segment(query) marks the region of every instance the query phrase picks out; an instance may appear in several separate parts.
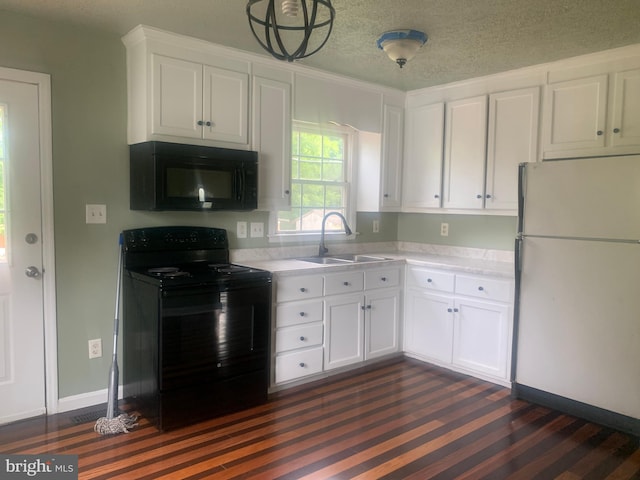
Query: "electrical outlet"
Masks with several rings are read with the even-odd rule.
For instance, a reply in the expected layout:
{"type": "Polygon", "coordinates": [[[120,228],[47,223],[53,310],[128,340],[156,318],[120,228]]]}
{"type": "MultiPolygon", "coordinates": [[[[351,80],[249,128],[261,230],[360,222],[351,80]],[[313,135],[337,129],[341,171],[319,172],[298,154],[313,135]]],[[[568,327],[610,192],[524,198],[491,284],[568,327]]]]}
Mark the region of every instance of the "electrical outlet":
{"type": "Polygon", "coordinates": [[[440,234],[442,236],[448,236],[449,232],[449,224],[447,223],[441,223],[441,227],[440,234]]]}
{"type": "Polygon", "coordinates": [[[238,221],[237,224],[236,230],[236,234],[237,238],[247,238],[247,222],[243,221],[238,221]]]}
{"type": "Polygon", "coordinates": [[[107,224],[106,214],[107,215],[106,209],[106,205],[86,204],[86,224],[107,224]]]}
{"type": "Polygon", "coordinates": [[[373,220],[373,224],[372,227],[373,233],[379,233],[379,220],[373,220]]]}
{"type": "Polygon", "coordinates": [[[89,359],[97,358],[102,357],[102,346],[101,339],[93,339],[88,341],[89,359]]]}
{"type": "Polygon", "coordinates": [[[264,224],[261,222],[251,222],[250,226],[251,230],[250,234],[252,238],[256,238],[263,237],[264,235],[264,224]]]}

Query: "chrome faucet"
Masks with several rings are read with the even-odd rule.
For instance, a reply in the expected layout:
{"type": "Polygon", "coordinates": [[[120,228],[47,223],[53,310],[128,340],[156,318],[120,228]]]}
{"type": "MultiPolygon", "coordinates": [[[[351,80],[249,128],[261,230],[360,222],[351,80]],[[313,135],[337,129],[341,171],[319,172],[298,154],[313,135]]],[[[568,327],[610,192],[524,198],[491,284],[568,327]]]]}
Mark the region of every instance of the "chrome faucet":
{"type": "Polygon", "coordinates": [[[348,225],[346,220],[344,216],[340,213],[336,212],[328,212],[324,217],[322,221],[321,237],[320,241],[319,250],[319,256],[322,256],[328,252],[328,250],[325,246],[324,240],[325,236],[325,232],[326,222],[327,218],[332,215],[335,215],[341,218],[344,227],[345,235],[351,235],[352,231],[348,225]]]}

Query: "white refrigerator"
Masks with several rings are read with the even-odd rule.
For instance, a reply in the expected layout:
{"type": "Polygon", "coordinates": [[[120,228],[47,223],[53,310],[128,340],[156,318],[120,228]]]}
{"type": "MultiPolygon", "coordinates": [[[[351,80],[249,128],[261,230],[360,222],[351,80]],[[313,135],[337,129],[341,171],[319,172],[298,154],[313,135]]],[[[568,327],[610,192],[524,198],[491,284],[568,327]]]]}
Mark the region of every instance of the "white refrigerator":
{"type": "Polygon", "coordinates": [[[636,434],[640,433],[640,155],[566,160],[524,164],[520,168],[520,197],[518,231],[516,242],[516,313],[512,381],[515,395],[550,405],[636,434]]]}

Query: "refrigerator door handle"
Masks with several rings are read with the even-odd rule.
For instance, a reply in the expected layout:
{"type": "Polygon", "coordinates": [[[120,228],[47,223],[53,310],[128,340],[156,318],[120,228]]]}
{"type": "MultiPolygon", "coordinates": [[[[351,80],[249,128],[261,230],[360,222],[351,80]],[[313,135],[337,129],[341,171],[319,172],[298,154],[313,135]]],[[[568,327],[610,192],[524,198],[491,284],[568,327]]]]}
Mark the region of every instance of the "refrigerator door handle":
{"type": "Polygon", "coordinates": [[[517,231],[520,235],[524,230],[524,215],[525,189],[525,185],[526,169],[527,163],[520,163],[518,169],[518,220],[517,231]]]}

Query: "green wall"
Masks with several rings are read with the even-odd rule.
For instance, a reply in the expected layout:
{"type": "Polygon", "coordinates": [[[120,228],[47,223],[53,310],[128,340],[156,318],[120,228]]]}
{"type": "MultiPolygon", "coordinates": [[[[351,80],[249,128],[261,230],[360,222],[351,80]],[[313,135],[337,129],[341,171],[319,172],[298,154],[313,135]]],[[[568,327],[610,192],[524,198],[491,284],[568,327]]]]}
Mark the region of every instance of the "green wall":
{"type": "MultiPolygon", "coordinates": [[[[59,396],[63,397],[95,391],[106,387],[110,358],[115,292],[118,234],[122,229],[167,224],[214,226],[229,229],[231,248],[274,247],[265,238],[237,240],[234,233],[236,221],[268,221],[265,212],[237,213],[175,213],[132,212],[128,206],[128,150],[126,140],[126,111],[127,107],[125,49],[118,36],[3,12],[0,16],[0,66],[51,74],[52,90],[54,211],[57,297],[59,396]],[[104,225],[85,225],[85,207],[87,203],[106,204],[108,224],[104,225]],[[87,339],[102,338],[104,355],[101,359],[88,360],[87,339]]],[[[441,243],[445,240],[455,245],[510,249],[515,228],[514,218],[494,217],[358,213],[357,242],[402,241],[441,243]],[[439,224],[444,217],[450,224],[451,235],[447,238],[439,237],[439,224]],[[373,219],[380,220],[380,233],[372,233],[373,219]]]]}
{"type": "Polygon", "coordinates": [[[411,242],[502,250],[513,250],[517,226],[517,218],[512,216],[429,214],[399,213],[397,237],[398,241],[411,242]],[[445,237],[440,235],[441,223],[449,223],[449,235],[445,237]]]}

